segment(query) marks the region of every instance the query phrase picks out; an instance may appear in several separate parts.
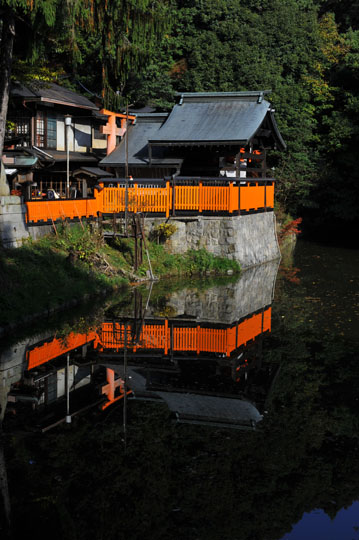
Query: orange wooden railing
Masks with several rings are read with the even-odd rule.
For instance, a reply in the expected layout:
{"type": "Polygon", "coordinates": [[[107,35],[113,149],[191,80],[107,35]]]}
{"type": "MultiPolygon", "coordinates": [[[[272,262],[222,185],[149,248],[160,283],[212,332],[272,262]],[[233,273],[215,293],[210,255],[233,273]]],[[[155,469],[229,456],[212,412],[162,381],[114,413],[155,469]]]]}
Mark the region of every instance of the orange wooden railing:
{"type": "Polygon", "coordinates": [[[98,216],[99,202],[97,199],[76,199],[72,200],[68,199],[57,199],[52,201],[44,200],[29,201],[26,203],[27,209],[27,222],[31,222],[33,223],[42,221],[44,222],[62,220],[66,218],[71,219],[85,217],[89,218],[98,216]]]}
{"type": "Polygon", "coordinates": [[[177,213],[195,212],[199,214],[203,212],[218,213],[235,213],[256,211],[260,209],[274,209],[274,181],[269,179],[263,182],[251,180],[241,181],[238,186],[231,182],[225,185],[212,185],[193,180],[194,185],[171,185],[169,181],[157,187],[144,187],[135,183],[130,185],[127,189],[122,185],[115,187],[106,187],[101,191],[97,191],[94,199],[65,199],[28,201],[26,204],[27,208],[27,222],[34,223],[55,221],[62,219],[88,218],[103,214],[124,213],[126,208],[126,199],[129,212],[158,213],[168,217],[177,213]]]}

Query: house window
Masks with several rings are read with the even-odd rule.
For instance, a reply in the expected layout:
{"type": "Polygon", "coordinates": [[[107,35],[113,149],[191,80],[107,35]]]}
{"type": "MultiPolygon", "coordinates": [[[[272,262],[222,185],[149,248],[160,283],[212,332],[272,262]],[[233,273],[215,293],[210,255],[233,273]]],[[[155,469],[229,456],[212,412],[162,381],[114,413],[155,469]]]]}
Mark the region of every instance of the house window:
{"type": "Polygon", "coordinates": [[[41,110],[37,113],[36,122],[36,131],[35,142],[36,146],[41,147],[45,147],[45,119],[44,114],[41,110]]]}
{"type": "Polygon", "coordinates": [[[57,140],[56,123],[56,117],[53,115],[49,115],[48,113],[47,118],[47,147],[50,148],[56,149],[57,143],[56,145],[57,140]]]}
{"type": "Polygon", "coordinates": [[[15,117],[9,115],[6,125],[5,138],[8,139],[20,138],[20,140],[14,143],[17,146],[29,146],[30,142],[30,117],[23,115],[19,112],[19,116],[15,117]]]}
{"type": "Polygon", "coordinates": [[[29,142],[30,132],[30,122],[29,118],[18,118],[16,122],[16,135],[21,136],[19,135],[24,136],[23,145],[24,146],[28,146],[29,142]]]}
{"type": "Polygon", "coordinates": [[[56,115],[42,111],[38,111],[36,118],[36,125],[35,142],[36,146],[44,148],[51,148],[56,149],[57,143],[57,136],[56,115]]]}
{"type": "Polygon", "coordinates": [[[94,139],[101,140],[106,140],[106,134],[101,133],[98,127],[94,127],[94,139]]]}

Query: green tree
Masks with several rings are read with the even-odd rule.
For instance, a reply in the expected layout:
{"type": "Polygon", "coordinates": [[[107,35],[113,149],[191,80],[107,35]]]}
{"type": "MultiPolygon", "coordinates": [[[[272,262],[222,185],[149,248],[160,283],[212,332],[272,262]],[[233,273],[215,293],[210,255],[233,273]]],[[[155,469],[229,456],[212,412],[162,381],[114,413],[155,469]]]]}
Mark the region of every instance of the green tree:
{"type": "Polygon", "coordinates": [[[16,35],[16,25],[18,21],[25,22],[28,33],[33,31],[31,42],[32,44],[32,53],[35,58],[40,43],[43,38],[44,34],[39,32],[40,28],[43,30],[54,25],[58,9],[59,0],[38,1],[30,0],[1,0],[0,11],[2,18],[0,22],[0,68],[1,72],[0,85],[0,159],[1,157],[3,148],[5,133],[6,120],[9,96],[11,74],[13,58],[14,42],[16,35]]]}

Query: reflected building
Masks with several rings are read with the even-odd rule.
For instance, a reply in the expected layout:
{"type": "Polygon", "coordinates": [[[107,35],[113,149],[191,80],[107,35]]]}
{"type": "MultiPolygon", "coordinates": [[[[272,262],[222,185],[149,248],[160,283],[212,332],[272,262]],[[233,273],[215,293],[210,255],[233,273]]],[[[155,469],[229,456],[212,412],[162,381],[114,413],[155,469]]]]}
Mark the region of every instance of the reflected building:
{"type": "Polygon", "coordinates": [[[2,414],[6,411],[10,422],[31,417],[31,427],[44,431],[62,422],[69,421],[76,415],[93,407],[105,410],[122,399],[128,407],[127,395],[130,399],[148,400],[166,404],[176,421],[228,427],[252,429],[261,420],[274,375],[273,368],[262,364],[262,338],[271,331],[271,306],[278,262],[266,264],[246,271],[237,282],[201,290],[189,288],[158,298],[154,291],[152,298],[142,296],[138,290],[133,291],[132,302],[118,308],[112,308],[108,318],[97,329],[87,333],[71,333],[66,336],[35,336],[3,350],[0,367],[2,380],[1,397],[2,414]]]}

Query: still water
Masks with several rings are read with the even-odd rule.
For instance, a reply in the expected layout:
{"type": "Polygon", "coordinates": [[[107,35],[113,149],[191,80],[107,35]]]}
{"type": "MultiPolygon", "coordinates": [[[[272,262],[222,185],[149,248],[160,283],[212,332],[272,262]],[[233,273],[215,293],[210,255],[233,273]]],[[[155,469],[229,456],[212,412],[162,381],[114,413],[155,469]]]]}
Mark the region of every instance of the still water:
{"type": "Polygon", "coordinates": [[[67,320],[57,321],[1,344],[0,393],[2,432],[0,460],[3,536],[6,529],[6,515],[11,517],[11,538],[23,538],[25,534],[55,539],[119,539],[260,540],[335,539],[350,540],[359,538],[359,390],[359,252],[298,242],[292,264],[270,263],[244,272],[240,279],[163,282],[126,291],[67,320]]]}

